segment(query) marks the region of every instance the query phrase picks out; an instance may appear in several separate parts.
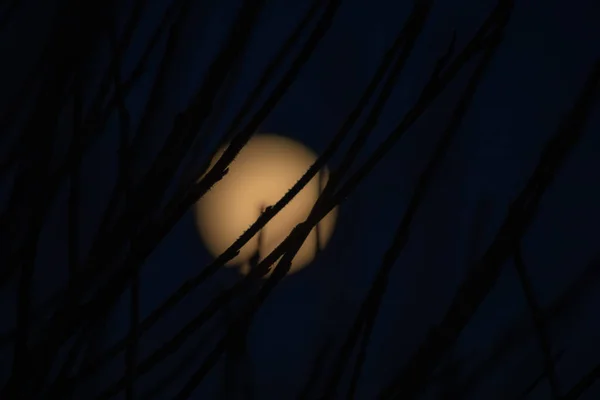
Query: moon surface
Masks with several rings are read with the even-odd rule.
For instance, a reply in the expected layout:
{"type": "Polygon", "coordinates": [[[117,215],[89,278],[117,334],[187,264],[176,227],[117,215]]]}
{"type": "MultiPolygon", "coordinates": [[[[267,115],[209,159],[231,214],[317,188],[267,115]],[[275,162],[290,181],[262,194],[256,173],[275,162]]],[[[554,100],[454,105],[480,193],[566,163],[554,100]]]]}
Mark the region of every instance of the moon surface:
{"type": "MultiPolygon", "coordinates": [[[[255,134],[229,166],[229,171],[222,180],[216,183],[194,206],[195,221],[201,237],[209,252],[216,257],[222,253],[254,223],[264,208],[275,204],[304,174],[317,158],[317,154],[302,144],[288,138],[272,134],[255,134]]],[[[328,169],[324,168],[273,218],[262,229],[260,250],[258,235],[249,240],[241,249],[238,255],[227,263],[228,266],[238,266],[245,275],[248,271],[250,258],[259,250],[260,258],[264,258],[284,240],[295,226],[305,220],[316,201],[328,178],[328,169]]],[[[312,230],[293,260],[289,274],[297,272],[313,260],[317,252],[317,237],[321,250],[325,247],[332,235],[338,211],[337,207],[320,221],[317,229],[312,230]]],[[[211,163],[211,168],[227,148],[226,144],[217,153],[211,163]]]]}

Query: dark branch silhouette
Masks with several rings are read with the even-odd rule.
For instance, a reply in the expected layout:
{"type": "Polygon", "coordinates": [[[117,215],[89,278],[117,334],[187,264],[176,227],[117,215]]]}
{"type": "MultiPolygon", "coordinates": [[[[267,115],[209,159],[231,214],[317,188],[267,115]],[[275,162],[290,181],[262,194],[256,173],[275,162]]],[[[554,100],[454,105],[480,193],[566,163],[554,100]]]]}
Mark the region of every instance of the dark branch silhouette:
{"type": "Polygon", "coordinates": [[[514,258],[515,266],[517,270],[519,277],[532,317],[544,359],[545,371],[549,382],[553,397],[556,399],[560,398],[560,392],[556,375],[550,342],[545,327],[545,319],[540,308],[535,298],[534,290],[523,259],[521,246],[517,245],[514,258]]]}

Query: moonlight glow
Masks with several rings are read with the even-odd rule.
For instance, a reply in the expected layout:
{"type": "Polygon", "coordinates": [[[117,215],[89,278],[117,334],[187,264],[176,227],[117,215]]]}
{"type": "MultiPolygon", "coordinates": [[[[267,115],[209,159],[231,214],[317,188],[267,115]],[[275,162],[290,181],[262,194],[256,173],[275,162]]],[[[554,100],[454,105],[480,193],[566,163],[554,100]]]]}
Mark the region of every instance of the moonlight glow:
{"type": "MultiPolygon", "coordinates": [[[[274,205],[302,176],[314,162],[318,155],[303,145],[288,138],[270,134],[260,134],[253,136],[230,165],[229,171],[223,179],[217,183],[195,204],[195,219],[200,234],[210,253],[216,257],[226,250],[259,216],[264,207],[274,205]]],[[[297,224],[305,220],[316,201],[328,177],[326,168],[318,174],[272,219],[263,227],[260,254],[262,259],[279,245],[297,224]]],[[[317,236],[320,242],[320,249],[324,248],[332,235],[337,214],[337,207],[319,222],[318,233],[313,229],[293,260],[290,273],[296,272],[311,262],[317,251],[317,236]]],[[[258,235],[255,235],[227,265],[242,266],[242,273],[248,273],[248,260],[256,253],[258,245],[258,235]]],[[[224,151],[224,146],[217,153],[212,161],[211,168],[224,151]]]]}

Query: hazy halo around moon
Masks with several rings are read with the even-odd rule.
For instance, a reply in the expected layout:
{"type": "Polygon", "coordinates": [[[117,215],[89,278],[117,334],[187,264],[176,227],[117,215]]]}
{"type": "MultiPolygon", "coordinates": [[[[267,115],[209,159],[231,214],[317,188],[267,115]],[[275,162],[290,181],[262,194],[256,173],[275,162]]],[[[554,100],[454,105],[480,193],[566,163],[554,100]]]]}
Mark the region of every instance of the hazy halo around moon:
{"type": "MultiPolygon", "coordinates": [[[[198,201],[194,207],[195,220],[201,237],[210,253],[215,257],[222,253],[252,225],[259,216],[261,208],[273,205],[300,179],[317,158],[317,154],[302,144],[286,137],[273,134],[255,134],[230,165],[227,175],[198,201]]],[[[280,244],[297,224],[305,220],[320,194],[319,181],[323,187],[328,177],[328,170],[324,168],[271,220],[266,224],[262,231],[262,247],[260,251],[262,259],[280,244]]],[[[317,250],[317,231],[313,229],[293,260],[290,274],[298,271],[310,263],[315,257],[317,250]]],[[[228,266],[246,266],[241,272],[247,273],[247,264],[252,255],[256,253],[258,244],[258,235],[256,235],[242,247],[238,255],[227,263],[228,266]]],[[[319,240],[321,249],[325,247],[332,235],[337,215],[337,207],[319,222],[319,240]]],[[[211,168],[227,148],[226,144],[217,153],[211,163],[211,168]]]]}

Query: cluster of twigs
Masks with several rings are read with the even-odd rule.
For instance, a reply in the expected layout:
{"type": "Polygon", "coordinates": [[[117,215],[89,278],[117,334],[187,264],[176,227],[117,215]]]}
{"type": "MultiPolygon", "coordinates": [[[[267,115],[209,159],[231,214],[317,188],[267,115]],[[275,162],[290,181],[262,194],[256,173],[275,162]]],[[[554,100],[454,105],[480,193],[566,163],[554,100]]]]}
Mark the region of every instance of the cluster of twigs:
{"type": "MultiPolygon", "coordinates": [[[[153,116],[162,106],[167,77],[193,1],[173,0],[130,75],[123,77],[122,62],[148,2],[136,0],[121,35],[117,35],[114,2],[90,1],[84,7],[74,0],[62,0],[58,20],[39,63],[50,65],[38,91],[27,81],[20,98],[33,101],[29,110],[23,101],[13,102],[29,112],[25,122],[18,121],[12,108],[1,115],[2,135],[17,135],[12,147],[0,164],[0,174],[12,191],[0,217],[1,287],[8,287],[18,278],[17,329],[4,335],[2,342],[14,345],[13,369],[0,394],[0,398],[67,398],[117,356],[126,353],[126,374],[89,398],[109,399],[124,391],[128,399],[138,398],[135,382],[178,349],[237,297],[258,286],[258,291],[240,312],[233,316],[227,330],[173,398],[188,399],[241,332],[246,333],[257,310],[288,271],[292,259],[309,233],[323,217],[349,197],[444,90],[465,68],[474,68],[432,156],[422,172],[370,288],[329,371],[314,372],[299,397],[336,398],[345,369],[353,365],[348,398],[354,398],[390,272],[409,239],[412,221],[461,125],[481,81],[503,39],[513,7],[513,0],[500,0],[468,43],[457,52],[454,34],[445,53],[440,56],[417,100],[396,126],[362,164],[355,166],[358,155],[377,122],[429,16],[432,0],[415,0],[413,9],[351,113],[314,164],[282,199],[265,209],[253,225],[223,253],[197,275],[188,279],[146,318],[139,319],[139,274],[145,260],[188,209],[227,173],[228,166],[286,92],[333,23],[341,0],[315,1],[264,72],[220,142],[231,141],[228,148],[212,168],[183,163],[190,158],[190,148],[208,139],[207,121],[219,112],[215,104],[248,46],[266,1],[243,1],[225,41],[187,107],[177,114],[159,154],[139,177],[133,171],[135,150],[146,140],[153,116]],[[137,349],[139,339],[188,295],[216,273],[330,161],[354,128],[357,132],[311,212],[272,253],[263,258],[248,275],[213,298],[195,317],[151,354],[140,359],[137,349]],[[115,113],[119,122],[119,175],[90,250],[83,255],[78,242],[82,160],[107,128],[108,119],[115,113]],[[58,192],[68,183],[69,280],[41,313],[31,305],[32,285],[39,236],[58,192]],[[131,325],[128,335],[95,357],[81,357],[89,345],[90,332],[107,316],[127,289],[131,287],[131,325]],[[148,61],[165,35],[165,49],[140,122],[134,127],[126,98],[146,72],[148,61]],[[112,56],[93,97],[85,80],[84,68],[96,44],[108,40],[112,56]],[[73,121],[68,149],[62,157],[52,151],[66,135],[58,121],[70,104],[73,121]],[[89,43],[72,49],[74,36],[89,43]],[[351,357],[358,345],[358,357],[352,365],[351,357]]],[[[598,367],[566,393],[561,391],[554,365],[556,358],[546,331],[546,316],[536,301],[519,246],[549,184],[581,136],[600,88],[600,62],[595,64],[574,105],[545,147],[526,186],[512,203],[508,214],[492,243],[466,277],[443,318],[381,395],[381,399],[416,398],[434,378],[434,373],[494,285],[507,260],[513,259],[521,280],[544,357],[545,373],[555,398],[576,399],[599,376],[598,367]]],[[[3,25],[18,4],[14,1],[0,20],[3,25]]],[[[328,345],[319,354],[332,353],[328,345]]]]}

